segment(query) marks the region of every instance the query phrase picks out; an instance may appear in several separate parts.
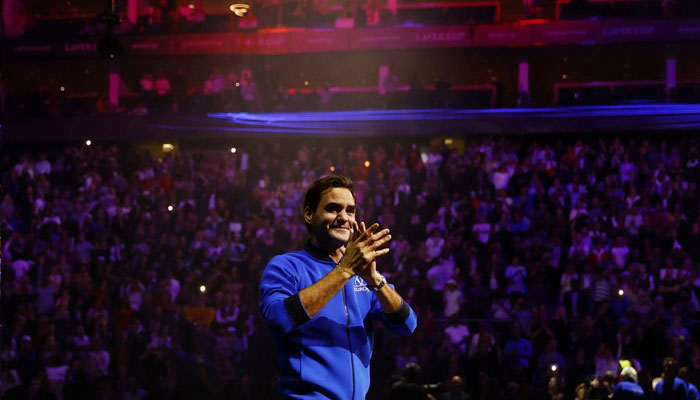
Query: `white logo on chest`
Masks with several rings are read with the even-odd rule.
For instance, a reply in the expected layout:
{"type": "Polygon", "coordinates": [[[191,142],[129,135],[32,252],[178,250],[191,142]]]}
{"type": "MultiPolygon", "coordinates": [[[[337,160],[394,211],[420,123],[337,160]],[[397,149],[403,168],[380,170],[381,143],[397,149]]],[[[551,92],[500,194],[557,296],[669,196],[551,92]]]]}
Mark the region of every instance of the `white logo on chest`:
{"type": "Polygon", "coordinates": [[[367,284],[363,279],[358,276],[355,276],[354,279],[353,287],[355,292],[368,291],[367,284]]]}

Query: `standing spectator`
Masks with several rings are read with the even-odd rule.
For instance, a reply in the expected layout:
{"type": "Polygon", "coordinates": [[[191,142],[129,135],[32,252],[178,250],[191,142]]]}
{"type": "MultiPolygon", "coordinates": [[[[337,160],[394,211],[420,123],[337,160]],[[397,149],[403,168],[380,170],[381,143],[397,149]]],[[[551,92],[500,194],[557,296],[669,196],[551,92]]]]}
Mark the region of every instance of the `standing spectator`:
{"type": "Polygon", "coordinates": [[[478,241],[483,245],[485,245],[489,243],[492,230],[491,224],[487,221],[485,216],[482,216],[477,223],[473,225],[473,231],[477,236],[478,241]]]}
{"type": "Polygon", "coordinates": [[[459,284],[454,279],[450,279],[447,283],[443,293],[444,311],[445,317],[449,318],[455,315],[459,315],[461,308],[465,301],[462,289],[461,289],[459,284]]]}
{"type": "Polygon", "coordinates": [[[435,260],[443,253],[443,249],[445,245],[445,240],[442,235],[439,229],[432,229],[430,237],[426,238],[425,244],[427,252],[427,257],[426,261],[435,260]]]}
{"type": "Polygon", "coordinates": [[[243,100],[244,105],[244,109],[251,111],[257,110],[259,108],[261,100],[257,85],[250,72],[251,71],[242,71],[245,72],[241,74],[241,96],[243,100]]]}
{"type": "Polygon", "coordinates": [[[170,97],[169,95],[171,86],[169,80],[165,76],[161,71],[154,83],[154,90],[156,95],[155,106],[155,112],[164,112],[168,110],[170,105],[170,97]]]}
{"type": "Polygon", "coordinates": [[[450,347],[465,356],[467,352],[467,342],[469,344],[470,332],[466,324],[460,321],[457,315],[455,314],[449,317],[449,325],[445,329],[445,334],[448,338],[450,347]]]}
{"type": "Polygon", "coordinates": [[[36,294],[37,298],[36,303],[36,310],[37,314],[42,315],[49,315],[53,313],[55,304],[54,300],[56,293],[54,287],[50,284],[48,276],[44,276],[42,280],[40,285],[36,289],[36,294]]]}
{"type": "Polygon", "coordinates": [[[152,109],[154,100],[155,82],[152,73],[147,73],[142,77],[140,81],[141,95],[142,102],[147,109],[152,109]]]}
{"type": "Polygon", "coordinates": [[[505,268],[505,276],[507,284],[507,293],[511,298],[511,302],[515,303],[516,298],[519,296],[525,295],[527,291],[525,281],[527,274],[525,267],[521,265],[519,257],[514,257],[511,264],[505,268]]]}
{"type": "Polygon", "coordinates": [[[389,66],[386,74],[383,78],[381,82],[381,86],[385,94],[386,104],[386,108],[395,108],[399,106],[399,79],[396,74],[393,66],[389,66]]]}
{"type": "Polygon", "coordinates": [[[611,351],[605,343],[601,343],[595,356],[595,376],[601,377],[610,372],[616,377],[618,370],[618,363],[614,357],[611,351]]]}
{"type": "Polygon", "coordinates": [[[530,367],[530,359],[533,354],[533,350],[531,342],[526,337],[522,335],[520,325],[516,320],[511,325],[508,339],[505,343],[503,351],[504,358],[508,369],[512,370],[511,372],[521,376],[527,373],[530,367]]]}

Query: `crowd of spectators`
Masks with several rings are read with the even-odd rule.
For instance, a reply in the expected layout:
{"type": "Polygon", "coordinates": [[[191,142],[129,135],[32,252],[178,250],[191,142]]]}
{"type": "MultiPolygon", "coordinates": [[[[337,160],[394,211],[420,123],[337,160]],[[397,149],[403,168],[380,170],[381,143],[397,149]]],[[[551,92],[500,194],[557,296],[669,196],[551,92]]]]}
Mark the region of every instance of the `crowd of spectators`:
{"type": "MultiPolygon", "coordinates": [[[[59,117],[85,115],[127,114],[137,116],[170,115],[185,115],[200,116],[215,112],[277,112],[328,111],[362,109],[413,109],[436,108],[477,109],[505,106],[503,96],[508,89],[494,77],[486,84],[472,87],[454,86],[446,76],[420,80],[417,75],[399,77],[393,71],[382,78],[379,86],[371,86],[365,81],[354,87],[337,87],[320,76],[302,73],[295,79],[280,80],[276,65],[266,64],[260,69],[228,69],[215,66],[206,77],[194,77],[181,68],[167,74],[160,68],[157,73],[147,72],[137,79],[124,81],[120,88],[119,106],[112,106],[106,93],[71,93],[65,88],[39,84],[31,93],[18,94],[8,88],[6,81],[0,81],[0,111],[11,117],[59,117]]],[[[563,88],[557,91],[556,105],[568,106],[653,103],[669,101],[677,104],[697,103],[700,99],[700,83],[683,82],[667,94],[663,83],[617,88],[613,86],[563,88]]],[[[532,107],[534,100],[527,94],[522,94],[512,104],[519,107],[532,107]]]]}
{"type": "Polygon", "coordinates": [[[289,95],[287,90],[276,84],[274,79],[276,75],[272,71],[268,63],[261,72],[262,80],[260,84],[254,79],[251,70],[244,70],[239,73],[232,70],[223,73],[221,69],[216,68],[202,81],[187,80],[183,69],[179,69],[170,79],[160,72],[155,79],[153,74],[147,73],[139,81],[140,89],[137,97],[138,105],[130,111],[137,115],[162,114],[178,114],[185,113],[200,115],[210,112],[233,111],[259,111],[264,109],[271,111],[285,109],[289,100],[289,95]]]}
{"type": "Polygon", "coordinates": [[[135,115],[170,114],[185,114],[200,115],[210,112],[260,112],[326,111],[339,109],[374,108],[479,107],[491,107],[491,93],[487,90],[473,96],[471,102],[457,101],[467,96],[458,96],[450,90],[451,85],[446,78],[436,79],[434,91],[426,91],[424,85],[415,77],[407,90],[401,91],[398,76],[392,72],[385,77],[382,83],[385,93],[368,93],[357,88],[358,92],[334,93],[328,83],[314,84],[305,79],[302,73],[296,85],[283,84],[277,79],[278,75],[269,63],[255,74],[247,68],[238,72],[231,70],[224,72],[216,67],[204,81],[188,81],[182,69],[177,71],[171,80],[161,72],[155,79],[152,73],[145,74],[140,81],[140,94],[131,100],[126,99],[126,110],[135,115]]]}
{"type": "Polygon", "coordinates": [[[419,318],[418,330],[408,341],[398,341],[380,328],[375,339],[370,399],[386,398],[408,381],[446,398],[499,399],[604,399],[620,379],[631,380],[628,365],[647,396],[666,356],[676,360],[686,382],[697,385],[700,374],[700,328],[697,324],[700,293],[700,183],[699,136],[682,137],[520,138],[504,137],[465,138],[464,149],[369,140],[361,144],[252,141],[235,152],[171,152],[158,156],[130,148],[98,145],[62,148],[48,152],[4,152],[2,160],[2,334],[0,339],[3,399],[269,398],[274,382],[274,352],[257,305],[257,283],[269,257],[304,246],[307,235],[299,211],[305,190],[313,180],[334,170],[355,179],[359,218],[392,229],[391,252],[379,261],[379,268],[413,306],[419,318]]]}
{"type": "Polygon", "coordinates": [[[7,115],[22,117],[57,117],[83,115],[127,114],[136,116],[163,115],[192,115],[199,116],[214,112],[279,112],[322,111],[375,108],[485,108],[493,106],[491,91],[487,89],[468,91],[451,90],[451,83],[444,77],[436,80],[433,88],[415,78],[408,84],[408,90],[402,89],[395,73],[387,76],[395,78],[391,85],[384,80],[385,94],[380,94],[377,88],[368,92],[365,87],[335,89],[327,82],[311,82],[302,76],[293,82],[282,82],[271,65],[267,64],[255,73],[248,69],[237,71],[214,68],[205,79],[192,79],[181,67],[172,74],[146,72],[138,81],[121,86],[132,90],[121,95],[118,106],[111,106],[106,93],[72,97],[59,89],[51,90],[50,86],[40,85],[31,95],[17,96],[0,85],[0,109],[7,115]]]}

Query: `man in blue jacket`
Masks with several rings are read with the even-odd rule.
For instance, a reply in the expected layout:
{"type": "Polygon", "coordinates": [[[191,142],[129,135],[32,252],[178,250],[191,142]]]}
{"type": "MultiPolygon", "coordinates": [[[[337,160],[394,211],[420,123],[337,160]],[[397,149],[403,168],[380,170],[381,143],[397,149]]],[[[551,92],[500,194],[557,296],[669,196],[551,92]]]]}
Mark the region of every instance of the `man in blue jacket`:
{"type": "Polygon", "coordinates": [[[381,320],[391,332],[403,336],[411,334],[417,325],[416,314],[376,269],[376,259],[390,251],[380,248],[392,239],[388,229],[379,230],[378,223],[368,227],[355,221],[356,208],[353,182],[348,177],[333,175],[317,180],[307,191],[304,202],[303,216],[311,237],[305,249],[276,256],[268,264],[263,274],[260,285],[261,310],[277,344],[281,376],[277,388],[285,398],[300,399],[365,399],[369,386],[369,368],[373,345],[374,320],[381,320]]]}
{"type": "Polygon", "coordinates": [[[654,394],[653,399],[658,400],[688,400],[688,390],[687,385],[683,380],[678,377],[678,365],[676,360],[672,357],[667,357],[663,360],[662,367],[662,380],[658,382],[654,389],[654,394]]]}

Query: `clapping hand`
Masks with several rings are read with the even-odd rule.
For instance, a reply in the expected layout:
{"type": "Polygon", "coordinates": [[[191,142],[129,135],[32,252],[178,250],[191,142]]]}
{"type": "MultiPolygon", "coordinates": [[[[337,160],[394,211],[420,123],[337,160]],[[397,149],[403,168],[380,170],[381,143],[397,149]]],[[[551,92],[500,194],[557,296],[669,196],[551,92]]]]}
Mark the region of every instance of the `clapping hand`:
{"type": "Polygon", "coordinates": [[[378,232],[379,226],[378,222],[366,228],[364,222],[359,224],[355,221],[352,221],[353,232],[350,240],[347,244],[345,250],[345,255],[342,263],[344,267],[350,269],[354,275],[358,275],[362,278],[369,284],[375,283],[376,278],[380,279],[376,270],[376,258],[388,253],[390,249],[378,249],[392,239],[388,229],[384,229],[378,232]]]}

